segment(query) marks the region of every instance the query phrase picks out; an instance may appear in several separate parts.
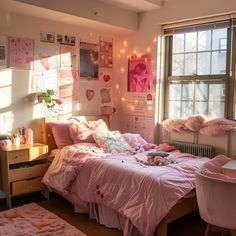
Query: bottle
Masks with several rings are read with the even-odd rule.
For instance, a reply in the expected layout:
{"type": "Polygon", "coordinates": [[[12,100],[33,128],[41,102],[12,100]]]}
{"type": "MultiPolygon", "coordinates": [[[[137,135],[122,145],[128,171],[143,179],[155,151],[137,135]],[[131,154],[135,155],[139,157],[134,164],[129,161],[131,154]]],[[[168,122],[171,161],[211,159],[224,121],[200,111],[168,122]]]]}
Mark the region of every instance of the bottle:
{"type": "Polygon", "coordinates": [[[32,145],[33,143],[33,130],[29,128],[27,129],[26,130],[26,144],[32,145]]]}

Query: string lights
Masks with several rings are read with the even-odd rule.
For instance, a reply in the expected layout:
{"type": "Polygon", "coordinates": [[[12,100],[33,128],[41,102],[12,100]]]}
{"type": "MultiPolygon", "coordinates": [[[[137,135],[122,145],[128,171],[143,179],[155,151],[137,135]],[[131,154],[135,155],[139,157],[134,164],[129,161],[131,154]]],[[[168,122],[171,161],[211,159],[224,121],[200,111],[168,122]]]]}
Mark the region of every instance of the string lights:
{"type": "MultiPolygon", "coordinates": [[[[147,46],[144,51],[140,51],[139,52],[137,48],[132,49],[128,47],[128,40],[124,40],[122,44],[123,44],[123,48],[121,48],[119,52],[118,57],[121,61],[121,65],[120,70],[123,74],[125,71],[125,66],[127,63],[127,59],[131,59],[140,58],[142,57],[142,55],[153,53],[154,55],[156,54],[157,42],[157,36],[154,36],[152,40],[147,45],[147,46]]],[[[127,105],[132,111],[135,110],[135,106],[143,102],[138,100],[130,99],[123,97],[120,98],[123,103],[127,103],[127,105]]],[[[156,70],[155,66],[151,66],[155,69],[151,71],[151,81],[156,81],[156,70]]],[[[152,111],[153,109],[153,105],[152,101],[148,101],[148,99],[146,99],[147,110],[152,111]]],[[[152,60],[151,63],[154,65],[156,62],[152,60]]],[[[155,96],[155,91],[150,92],[155,96]]],[[[116,89],[120,89],[118,85],[116,85],[116,89]]],[[[145,62],[147,62],[147,58],[145,58],[145,62]]]]}

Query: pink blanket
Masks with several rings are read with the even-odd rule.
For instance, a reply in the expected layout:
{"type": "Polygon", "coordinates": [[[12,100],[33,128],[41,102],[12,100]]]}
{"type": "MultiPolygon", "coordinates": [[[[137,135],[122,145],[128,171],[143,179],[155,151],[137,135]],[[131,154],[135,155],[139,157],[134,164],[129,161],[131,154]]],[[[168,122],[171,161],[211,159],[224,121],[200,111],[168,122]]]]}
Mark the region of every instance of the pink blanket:
{"type": "Polygon", "coordinates": [[[115,210],[129,219],[139,230],[143,235],[148,236],[153,234],[157,225],[168,213],[175,204],[195,187],[194,180],[194,173],[197,169],[201,168],[203,164],[210,159],[206,158],[196,157],[190,154],[176,153],[170,154],[169,158],[176,163],[165,166],[147,166],[137,162],[137,158],[145,158],[146,152],[134,155],[121,154],[109,155],[105,156],[99,148],[95,147],[90,147],[94,150],[87,154],[81,154],[81,147],[76,152],[75,149],[79,147],[74,145],[62,150],[58,153],[43,179],[44,183],[63,194],[73,202],[79,208],[86,206],[86,202],[92,202],[104,205],[115,210]],[[97,152],[101,157],[96,156],[93,152],[97,152]]]}

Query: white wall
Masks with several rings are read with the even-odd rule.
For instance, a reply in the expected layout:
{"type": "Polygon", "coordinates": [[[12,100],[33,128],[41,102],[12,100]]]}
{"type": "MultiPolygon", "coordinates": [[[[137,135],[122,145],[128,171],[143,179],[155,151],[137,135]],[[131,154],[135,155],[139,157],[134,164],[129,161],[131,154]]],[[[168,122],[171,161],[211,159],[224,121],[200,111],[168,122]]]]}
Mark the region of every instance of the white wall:
{"type": "MultiPolygon", "coordinates": [[[[122,96],[131,99],[135,94],[127,92],[127,60],[126,56],[133,53],[134,48],[138,52],[142,53],[146,53],[148,47],[151,47],[152,61],[152,67],[154,71],[156,64],[157,66],[157,77],[156,77],[158,81],[157,85],[159,86],[159,79],[161,79],[162,69],[159,64],[163,58],[163,52],[158,49],[158,53],[153,45],[153,40],[158,37],[158,46],[159,48],[162,40],[161,33],[161,25],[164,23],[168,23],[177,21],[181,21],[191,19],[216,15],[228,13],[236,11],[236,0],[197,0],[199,1],[191,0],[168,0],[165,4],[161,9],[156,10],[145,13],[140,14],[139,19],[139,30],[135,33],[126,36],[122,39],[127,41],[128,48],[121,58],[121,64],[120,66],[125,68],[124,74],[122,82],[122,96]]],[[[127,116],[129,111],[127,105],[123,104],[122,112],[123,126],[123,131],[125,131],[126,127],[124,127],[127,116]]],[[[156,114],[162,115],[162,108],[159,97],[159,93],[156,94],[157,100],[156,114]]],[[[125,48],[121,43],[121,49],[125,48]]],[[[156,139],[159,135],[157,132],[156,139]]],[[[160,83],[162,87],[162,79],[160,83]]],[[[154,75],[152,79],[155,79],[154,75]]],[[[158,139],[155,140],[158,142],[158,139]]]]}
{"type": "MultiPolygon", "coordinates": [[[[31,126],[34,130],[34,141],[40,141],[40,136],[38,119],[45,114],[41,104],[34,104],[29,100],[27,100],[28,96],[36,91],[36,82],[32,75],[32,71],[27,70],[6,68],[0,70],[0,118],[1,128],[6,128],[13,131],[20,127],[26,127],[31,126]],[[13,118],[13,122],[11,122],[11,115],[13,118]]],[[[77,52],[78,50],[78,41],[80,40],[84,42],[97,43],[99,42],[99,36],[109,37],[113,39],[114,53],[117,49],[117,43],[118,37],[104,31],[100,32],[96,31],[96,29],[88,29],[74,26],[53,21],[26,16],[8,12],[0,9],[0,35],[13,36],[35,39],[35,47],[39,46],[42,47],[50,47],[49,43],[40,43],[39,39],[40,31],[54,34],[58,33],[72,35],[76,36],[77,42],[77,52]]],[[[117,128],[118,113],[112,116],[114,128],[117,128]]],[[[111,87],[116,86],[116,79],[113,75],[111,87]]],[[[96,86],[100,86],[99,80],[98,82],[94,82],[96,86]]],[[[115,87],[114,89],[115,98],[117,98],[115,87]]],[[[83,93],[84,91],[79,90],[79,93],[83,93]]],[[[83,103],[88,101],[78,101],[83,103]]],[[[116,107],[119,112],[118,104],[116,107]]],[[[83,113],[83,110],[78,112],[83,113]]],[[[115,62],[114,63],[114,67],[116,67],[115,62]]]]}

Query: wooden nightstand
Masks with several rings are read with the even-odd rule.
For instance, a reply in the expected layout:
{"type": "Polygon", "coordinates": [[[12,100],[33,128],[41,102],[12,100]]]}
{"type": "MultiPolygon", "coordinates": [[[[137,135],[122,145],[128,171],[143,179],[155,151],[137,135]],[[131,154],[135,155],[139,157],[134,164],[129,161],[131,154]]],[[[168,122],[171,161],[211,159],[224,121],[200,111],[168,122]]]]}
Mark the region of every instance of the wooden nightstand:
{"type": "Polygon", "coordinates": [[[25,145],[15,146],[13,145],[5,149],[0,150],[1,175],[2,179],[2,186],[3,190],[6,194],[7,203],[7,207],[11,209],[11,198],[14,196],[43,190],[46,198],[48,195],[47,190],[45,186],[41,182],[42,178],[48,167],[47,159],[48,153],[48,146],[43,144],[36,143],[32,145],[25,145]]]}

